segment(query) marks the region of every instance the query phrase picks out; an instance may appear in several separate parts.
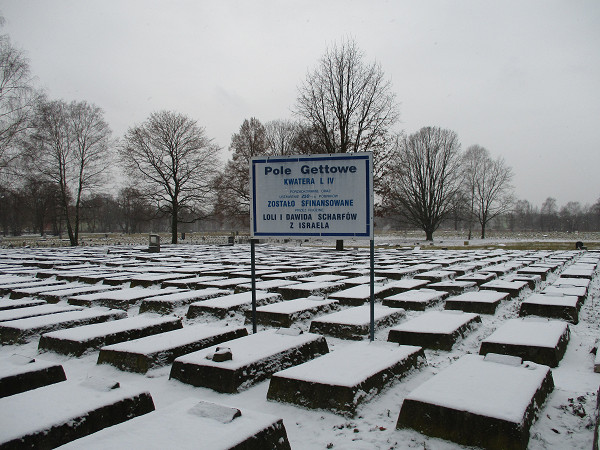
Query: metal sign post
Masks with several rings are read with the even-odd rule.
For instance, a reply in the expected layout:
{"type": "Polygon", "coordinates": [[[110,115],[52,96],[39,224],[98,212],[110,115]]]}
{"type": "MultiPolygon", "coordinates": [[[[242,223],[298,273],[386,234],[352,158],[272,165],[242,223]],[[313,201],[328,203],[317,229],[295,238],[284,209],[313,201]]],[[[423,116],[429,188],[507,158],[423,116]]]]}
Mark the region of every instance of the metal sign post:
{"type": "Polygon", "coordinates": [[[272,238],[298,238],[371,239],[371,340],[374,340],[374,303],[373,180],[373,154],[369,152],[355,153],[316,155],[302,155],[252,158],[250,165],[250,208],[252,283],[252,311],[253,329],[256,333],[255,250],[254,239],[263,237],[272,238]]]}

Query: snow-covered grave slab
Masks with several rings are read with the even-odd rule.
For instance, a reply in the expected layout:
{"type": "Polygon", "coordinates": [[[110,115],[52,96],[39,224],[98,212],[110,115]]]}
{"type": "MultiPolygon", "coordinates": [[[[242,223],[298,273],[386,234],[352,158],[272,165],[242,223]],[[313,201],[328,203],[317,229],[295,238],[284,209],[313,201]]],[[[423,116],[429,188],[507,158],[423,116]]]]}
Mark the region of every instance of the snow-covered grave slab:
{"type": "Polygon", "coordinates": [[[532,315],[549,318],[561,319],[577,325],[580,306],[579,298],[576,296],[565,295],[561,296],[535,293],[525,298],[521,304],[519,313],[520,317],[532,315]]]}
{"type": "Polygon", "coordinates": [[[130,283],[133,277],[139,274],[139,273],[132,271],[125,271],[121,272],[116,272],[112,275],[103,279],[102,283],[111,286],[121,286],[126,283],[130,283]]]}
{"type": "MultiPolygon", "coordinates": [[[[43,304],[26,306],[21,308],[4,310],[0,311],[0,322],[4,322],[22,319],[31,317],[42,316],[50,314],[62,313],[72,311],[82,310],[81,307],[74,306],[47,304],[45,301],[41,301],[43,304]]],[[[28,300],[7,300],[3,303],[15,302],[15,303],[27,301],[28,300]]]]}
{"type": "Polygon", "coordinates": [[[354,415],[359,405],[367,402],[384,389],[400,379],[408,372],[427,363],[422,347],[404,346],[382,342],[361,342],[352,344],[307,362],[276,373],[271,377],[267,395],[269,400],[295,404],[312,409],[324,409],[346,415],[354,415]]]}
{"type": "Polygon", "coordinates": [[[153,312],[161,314],[171,314],[177,308],[182,307],[194,302],[231,294],[232,292],[229,290],[213,288],[202,289],[159,295],[142,300],[139,311],[140,313],[149,312],[153,312]]]}
{"type": "Polygon", "coordinates": [[[486,356],[468,354],[412,391],[403,401],[396,428],[409,427],[427,435],[449,440],[464,445],[498,449],[517,448],[526,449],[529,438],[529,431],[543,403],[554,388],[554,384],[550,367],[529,362],[521,363],[520,358],[490,354],[486,356]]]}
{"type": "Polygon", "coordinates": [[[151,369],[171,364],[177,357],[203,349],[217,344],[248,335],[246,328],[242,327],[221,326],[219,327],[200,324],[188,326],[178,329],[127,341],[105,346],[100,349],[97,364],[110,364],[122,370],[141,373],[145,373],[151,369]]]}
{"type": "MultiPolygon", "coordinates": [[[[341,305],[358,306],[370,301],[370,284],[364,284],[339,291],[329,295],[327,298],[337,300],[341,305]]],[[[397,290],[393,284],[389,283],[386,285],[374,285],[374,298],[378,300],[397,291],[397,290]]]]}
{"type": "Polygon", "coordinates": [[[389,307],[396,308],[402,308],[410,310],[416,310],[423,311],[428,307],[436,305],[443,300],[448,297],[449,293],[445,291],[438,291],[431,289],[424,288],[424,289],[411,290],[405,291],[383,299],[382,304],[389,307]]]}
{"type": "Polygon", "coordinates": [[[342,290],[344,286],[343,282],[304,282],[298,284],[283,286],[277,289],[277,292],[281,294],[284,300],[290,300],[300,298],[304,298],[312,296],[325,296],[328,294],[342,290]]]}
{"type": "Polygon", "coordinates": [[[494,314],[501,301],[507,299],[510,295],[507,293],[488,290],[484,291],[467,292],[457,296],[453,296],[446,299],[445,306],[445,310],[460,310],[465,312],[469,312],[481,314],[494,314]]]}
{"type": "Polygon", "coordinates": [[[469,291],[476,290],[478,285],[474,281],[454,280],[447,280],[445,281],[435,282],[427,285],[427,288],[436,290],[448,292],[450,294],[458,294],[469,291]]]}
{"type": "Polygon", "coordinates": [[[388,341],[395,342],[407,345],[416,345],[428,348],[444,350],[450,350],[460,337],[464,336],[474,327],[481,322],[480,316],[473,313],[467,313],[456,311],[430,311],[422,314],[390,329],[388,337],[388,341]]]}
{"type": "Polygon", "coordinates": [[[560,278],[580,278],[591,279],[594,274],[594,269],[587,267],[578,266],[575,264],[561,272],[560,278]]]}
{"type": "Polygon", "coordinates": [[[101,285],[91,285],[83,286],[79,285],[78,287],[74,287],[63,289],[62,287],[56,290],[40,292],[36,295],[50,303],[57,303],[62,300],[65,300],[72,296],[90,293],[110,291],[117,288],[111,286],[101,285]]]}
{"type": "Polygon", "coordinates": [[[427,263],[418,263],[413,265],[412,264],[411,268],[416,270],[419,274],[424,272],[441,270],[443,266],[441,264],[427,263]]]}
{"type": "Polygon", "coordinates": [[[570,287],[568,286],[579,287],[583,287],[586,289],[586,293],[589,288],[591,281],[590,279],[578,278],[574,278],[562,277],[555,280],[552,286],[557,286],[561,287],[563,286],[570,287]]]}
{"type": "Polygon", "coordinates": [[[461,276],[466,275],[475,271],[479,269],[480,265],[476,263],[464,262],[465,263],[456,264],[448,266],[446,269],[455,272],[457,276],[461,276]]]}
{"type": "Polygon", "coordinates": [[[219,392],[232,393],[238,392],[270,377],[273,373],[307,361],[328,352],[327,342],[323,336],[310,333],[299,334],[293,330],[283,329],[279,330],[268,330],[229,341],[222,345],[201,350],[175,359],[169,377],[191,385],[209,388],[219,392]]]}
{"type": "Polygon", "coordinates": [[[86,274],[80,275],[76,278],[76,280],[84,283],[93,284],[104,281],[107,278],[114,276],[116,272],[115,270],[106,270],[102,271],[94,271],[86,274]]]}
{"type": "Polygon", "coordinates": [[[150,393],[136,389],[119,387],[119,383],[92,379],[88,379],[80,383],[68,381],[36,389],[0,399],[0,448],[54,448],[71,441],[154,410],[154,404],[150,393]]]}
{"type": "Polygon", "coordinates": [[[490,336],[484,339],[481,344],[479,354],[483,355],[490,353],[518,356],[524,360],[531,361],[553,367],[557,367],[567,348],[570,334],[568,324],[562,321],[533,318],[513,319],[508,320],[490,336]]]}
{"type": "Polygon", "coordinates": [[[390,282],[386,284],[389,288],[393,290],[393,294],[399,293],[422,288],[426,287],[430,282],[426,280],[410,279],[403,279],[401,280],[395,280],[390,282]]]}
{"type": "Polygon", "coordinates": [[[163,317],[150,314],[143,314],[136,316],[112,321],[108,323],[99,323],[80,326],[46,333],[41,336],[38,347],[39,352],[50,351],[61,354],[79,356],[87,352],[97,350],[103,346],[183,328],[181,318],[171,317],[163,317]]]}
{"type": "MultiPolygon", "coordinates": [[[[301,283],[300,281],[285,279],[269,279],[271,280],[256,281],[255,286],[257,290],[269,292],[275,292],[279,288],[284,286],[288,286],[301,283]]],[[[252,287],[252,283],[244,283],[236,286],[235,291],[238,293],[247,291],[251,291],[252,287]]]]}
{"type": "Polygon", "coordinates": [[[79,283],[67,283],[61,280],[60,284],[43,285],[39,286],[38,285],[26,288],[17,288],[10,291],[9,298],[13,299],[17,299],[27,297],[31,297],[36,296],[44,292],[48,292],[53,291],[59,289],[67,289],[75,287],[79,287],[83,286],[79,283]]]}
{"type": "Polygon", "coordinates": [[[238,285],[247,283],[251,283],[251,279],[246,277],[235,277],[231,278],[226,278],[218,280],[204,282],[199,284],[199,288],[215,288],[224,289],[235,290],[238,285]]]}
{"type": "Polygon", "coordinates": [[[580,304],[584,301],[587,296],[587,289],[584,287],[571,286],[563,285],[551,285],[546,287],[540,292],[547,295],[561,296],[568,295],[576,296],[580,304]]]}
{"type": "Polygon", "coordinates": [[[215,281],[225,279],[225,276],[207,276],[206,275],[202,276],[188,277],[179,279],[164,281],[161,285],[162,288],[174,287],[184,289],[198,289],[202,288],[202,283],[211,281],[215,281]]]}
{"type": "Polygon", "coordinates": [[[15,354],[11,356],[0,360],[0,398],[6,397],[30,390],[67,380],[62,366],[58,364],[21,355],[15,354]]]}
{"type": "MultiPolygon", "coordinates": [[[[344,339],[360,340],[368,336],[370,331],[370,305],[366,304],[359,306],[346,309],[338,312],[332,313],[311,321],[310,331],[313,333],[323,334],[344,339]]],[[[379,305],[374,305],[374,313],[375,331],[398,323],[405,315],[404,309],[392,308],[379,305]]]]}
{"type": "MultiPolygon", "coordinates": [[[[189,305],[186,317],[192,319],[200,317],[204,317],[222,319],[239,312],[244,312],[252,307],[252,292],[243,292],[241,293],[233,294],[193,303],[189,305]]],[[[277,293],[270,293],[263,291],[256,291],[256,300],[257,306],[261,306],[272,303],[278,302],[282,300],[281,295],[277,293]]]]}
{"type": "Polygon", "coordinates": [[[445,281],[453,279],[456,275],[456,273],[451,271],[443,270],[433,270],[417,273],[413,278],[418,279],[426,280],[430,282],[438,282],[445,281]]]}
{"type": "Polygon", "coordinates": [[[165,281],[169,280],[186,278],[190,278],[193,274],[179,273],[174,273],[172,271],[165,273],[150,273],[138,274],[131,277],[130,287],[134,287],[138,286],[143,287],[148,287],[156,284],[160,284],[165,281]]]}
{"type": "Polygon", "coordinates": [[[0,343],[7,344],[25,343],[44,333],[82,325],[105,322],[120,319],[126,317],[126,312],[118,310],[110,310],[103,308],[91,308],[87,309],[82,309],[14,320],[0,323],[0,343]]]}
{"type": "Polygon", "coordinates": [[[305,282],[314,282],[318,283],[323,282],[344,282],[349,278],[343,275],[325,274],[321,275],[314,275],[306,277],[302,277],[298,279],[298,281],[305,282]]]}
{"type": "Polygon", "coordinates": [[[515,274],[504,277],[504,281],[523,281],[527,282],[528,286],[531,290],[535,290],[543,281],[541,275],[531,274],[515,274]]]}
{"type": "Polygon", "coordinates": [[[38,279],[35,277],[29,276],[7,275],[3,275],[1,276],[0,277],[0,286],[8,284],[16,284],[30,282],[35,281],[38,279]]]}
{"type": "Polygon", "coordinates": [[[532,266],[528,266],[517,270],[516,274],[525,275],[539,275],[543,282],[547,277],[550,272],[551,274],[551,269],[548,267],[532,266]]]}
{"type": "Polygon", "coordinates": [[[419,269],[414,267],[407,266],[405,267],[381,268],[375,268],[375,274],[378,276],[382,276],[394,280],[401,280],[413,276],[419,272],[419,269]]]}
{"type": "Polygon", "coordinates": [[[527,281],[515,281],[497,280],[493,280],[483,284],[478,287],[482,290],[492,290],[496,291],[509,293],[512,299],[518,296],[529,286],[527,281]]]}
{"type": "Polygon", "coordinates": [[[494,273],[498,276],[506,275],[519,269],[523,267],[523,264],[518,262],[507,262],[504,263],[487,266],[484,271],[490,273],[494,273]]]}
{"type": "Polygon", "coordinates": [[[310,271],[290,271],[286,272],[279,272],[262,276],[261,279],[264,280],[280,279],[289,280],[296,280],[304,277],[311,276],[313,273],[310,271]]]}
{"type": "MultiPolygon", "coordinates": [[[[2,311],[22,308],[43,305],[47,303],[42,300],[35,300],[31,299],[19,300],[4,299],[0,299],[0,314],[2,311]]],[[[0,321],[3,321],[1,314],[0,316],[0,321]]]]}
{"type": "Polygon", "coordinates": [[[159,295],[169,294],[180,291],[175,288],[157,289],[136,287],[138,288],[122,288],[113,290],[73,296],[68,298],[68,303],[73,305],[84,306],[104,306],[117,309],[126,309],[141,300],[159,295]]]}
{"type": "Polygon", "coordinates": [[[142,416],[100,431],[61,447],[65,450],[70,449],[147,449],[152,448],[169,449],[188,449],[192,448],[215,449],[259,449],[290,450],[290,446],[283,420],[275,416],[253,411],[188,398],[142,416]]]}
{"type": "Polygon", "coordinates": [[[5,294],[9,293],[15,289],[21,289],[37,287],[51,286],[55,286],[60,285],[65,283],[57,280],[42,280],[38,279],[34,281],[6,284],[0,285],[0,294],[5,294]]]}
{"type": "MultiPolygon", "coordinates": [[[[297,299],[274,303],[262,306],[256,308],[256,320],[258,324],[269,326],[278,327],[289,328],[296,322],[310,319],[321,314],[325,314],[339,309],[339,302],[335,300],[326,300],[320,297],[307,297],[309,298],[297,299]]],[[[245,310],[246,323],[250,323],[252,316],[252,310],[245,310]]]]}
{"type": "Polygon", "coordinates": [[[478,286],[483,284],[491,281],[497,278],[497,275],[493,273],[480,272],[471,273],[466,275],[459,276],[454,279],[457,281],[470,281],[475,282],[478,286]]]}

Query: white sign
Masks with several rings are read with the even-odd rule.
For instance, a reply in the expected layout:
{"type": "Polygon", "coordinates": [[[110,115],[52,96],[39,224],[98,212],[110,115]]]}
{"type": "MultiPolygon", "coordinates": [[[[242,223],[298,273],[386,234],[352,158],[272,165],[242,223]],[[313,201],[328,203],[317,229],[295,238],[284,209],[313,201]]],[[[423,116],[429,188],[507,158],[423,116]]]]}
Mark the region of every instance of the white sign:
{"type": "Polygon", "coordinates": [[[373,166],[372,153],[349,153],[351,154],[305,155],[252,158],[250,168],[251,216],[251,236],[256,237],[290,237],[373,238],[373,166]]]}

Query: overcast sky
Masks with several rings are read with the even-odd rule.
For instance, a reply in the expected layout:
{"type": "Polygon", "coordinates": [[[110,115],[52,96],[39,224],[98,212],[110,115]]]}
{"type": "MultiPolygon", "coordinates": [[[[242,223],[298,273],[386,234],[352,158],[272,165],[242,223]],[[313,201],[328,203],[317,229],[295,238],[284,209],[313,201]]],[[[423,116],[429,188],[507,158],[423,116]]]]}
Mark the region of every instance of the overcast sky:
{"type": "Polygon", "coordinates": [[[128,127],[142,122],[154,111],[169,109],[190,115],[222,148],[226,159],[231,138],[246,118],[256,117],[262,122],[291,118],[298,87],[328,47],[346,37],[354,39],[369,61],[377,61],[391,81],[400,103],[401,122],[397,128],[411,134],[424,126],[438,126],[456,131],[464,149],[475,143],[485,147],[496,157],[501,155],[514,170],[516,196],[540,206],[546,197],[555,197],[560,206],[571,200],[591,205],[600,197],[600,0],[493,0],[427,1],[329,0],[153,1],[145,0],[0,0],[0,12],[7,20],[2,32],[9,34],[14,44],[25,51],[38,82],[52,99],[85,100],[101,107],[116,137],[121,137],[128,127]]]}

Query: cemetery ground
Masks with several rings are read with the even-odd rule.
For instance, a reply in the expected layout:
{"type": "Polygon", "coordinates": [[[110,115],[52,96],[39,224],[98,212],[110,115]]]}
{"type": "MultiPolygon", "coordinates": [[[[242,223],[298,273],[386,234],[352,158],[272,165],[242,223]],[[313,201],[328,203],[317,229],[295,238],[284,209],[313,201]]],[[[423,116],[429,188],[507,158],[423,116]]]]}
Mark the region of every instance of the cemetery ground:
{"type": "Polygon", "coordinates": [[[23,448],[28,443],[38,447],[103,448],[231,448],[245,441],[248,448],[443,449],[479,447],[500,448],[592,448],[597,429],[600,359],[595,354],[600,331],[599,252],[594,251],[594,236],[575,236],[568,249],[510,248],[507,238],[496,237],[480,248],[446,236],[431,246],[410,236],[377,236],[375,259],[375,342],[368,343],[369,252],[362,241],[348,241],[342,253],[315,242],[263,243],[256,247],[258,333],[252,334],[250,306],[250,250],[248,244],[221,245],[220,236],[179,245],[163,245],[159,253],[147,253],[147,237],[138,244],[99,241],[75,248],[55,246],[25,248],[16,244],[0,250],[0,447],[23,448]],[[585,242],[588,251],[575,251],[576,240],[585,242]]]}

